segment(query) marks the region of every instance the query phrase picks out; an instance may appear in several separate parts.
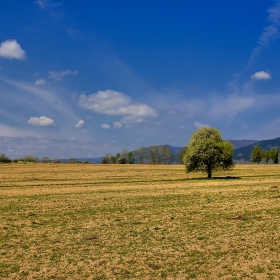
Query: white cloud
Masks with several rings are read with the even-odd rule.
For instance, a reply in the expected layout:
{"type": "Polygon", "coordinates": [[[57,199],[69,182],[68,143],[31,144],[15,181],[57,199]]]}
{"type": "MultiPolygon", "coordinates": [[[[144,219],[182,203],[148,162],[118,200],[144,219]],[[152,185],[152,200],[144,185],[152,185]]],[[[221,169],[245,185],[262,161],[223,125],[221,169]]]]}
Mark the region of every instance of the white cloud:
{"type": "Polygon", "coordinates": [[[11,59],[15,59],[22,60],[26,58],[25,56],[25,52],[17,42],[16,40],[8,40],[4,42],[3,41],[0,47],[0,56],[11,59]]]}
{"type": "Polygon", "coordinates": [[[269,73],[264,71],[259,71],[261,72],[257,72],[250,76],[251,79],[258,80],[268,80],[272,78],[270,74],[269,73]]]}
{"type": "Polygon", "coordinates": [[[111,126],[107,124],[103,124],[100,126],[104,129],[110,129],[111,127],[111,126]]]}
{"type": "Polygon", "coordinates": [[[84,128],[85,126],[85,122],[82,120],[78,121],[78,123],[74,126],[77,128],[84,128]]]}
{"type": "Polygon", "coordinates": [[[49,73],[49,77],[53,79],[54,80],[58,81],[62,81],[64,79],[62,78],[70,75],[74,76],[78,74],[78,71],[66,70],[60,72],[56,71],[50,71],[49,73]]]}
{"type": "Polygon", "coordinates": [[[205,127],[209,127],[209,125],[200,123],[200,122],[195,121],[194,124],[195,127],[200,128],[205,127]]]}
{"type": "Polygon", "coordinates": [[[46,83],[46,81],[42,79],[38,79],[40,80],[36,80],[35,83],[36,86],[41,85],[45,85],[46,83]]]}
{"type": "Polygon", "coordinates": [[[122,128],[123,127],[122,123],[118,122],[114,122],[113,125],[114,128],[122,128]]]}
{"type": "Polygon", "coordinates": [[[157,115],[156,110],[144,103],[140,103],[132,100],[129,96],[123,93],[111,90],[107,90],[105,91],[99,91],[86,97],[85,93],[80,96],[79,105],[85,109],[91,110],[95,112],[110,115],[120,115],[124,116],[122,122],[128,123],[135,122],[142,122],[144,117],[154,117],[157,115]]]}
{"type": "Polygon", "coordinates": [[[29,124],[39,126],[49,126],[54,124],[54,120],[50,118],[43,116],[39,117],[30,117],[30,119],[28,121],[29,124]]]}
{"type": "Polygon", "coordinates": [[[178,126],[180,127],[178,128],[183,130],[187,128],[184,126],[178,126]]]}

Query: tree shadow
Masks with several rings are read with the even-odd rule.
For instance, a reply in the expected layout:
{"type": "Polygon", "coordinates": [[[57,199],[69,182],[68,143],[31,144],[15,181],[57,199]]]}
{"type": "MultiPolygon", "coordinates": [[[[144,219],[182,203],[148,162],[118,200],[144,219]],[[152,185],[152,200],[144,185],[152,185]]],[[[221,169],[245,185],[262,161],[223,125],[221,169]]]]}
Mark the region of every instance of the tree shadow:
{"type": "Polygon", "coordinates": [[[212,177],[212,179],[216,179],[229,180],[237,180],[242,178],[238,176],[227,176],[225,177],[212,177]]]}
{"type": "Polygon", "coordinates": [[[238,180],[242,178],[238,176],[224,176],[226,177],[214,176],[216,177],[209,178],[205,177],[193,178],[188,178],[185,180],[238,180]]]}

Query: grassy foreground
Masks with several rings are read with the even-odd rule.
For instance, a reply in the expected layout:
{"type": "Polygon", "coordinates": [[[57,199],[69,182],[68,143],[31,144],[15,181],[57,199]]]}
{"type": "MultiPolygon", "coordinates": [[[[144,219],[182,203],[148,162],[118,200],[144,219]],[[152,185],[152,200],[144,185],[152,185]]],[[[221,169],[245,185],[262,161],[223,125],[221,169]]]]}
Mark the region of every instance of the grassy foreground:
{"type": "Polygon", "coordinates": [[[0,166],[0,279],[246,279],[280,279],[280,165],[237,165],[233,171],[213,174],[215,178],[211,180],[205,178],[206,174],[185,175],[184,166],[118,165],[55,164],[13,164],[0,166]]]}

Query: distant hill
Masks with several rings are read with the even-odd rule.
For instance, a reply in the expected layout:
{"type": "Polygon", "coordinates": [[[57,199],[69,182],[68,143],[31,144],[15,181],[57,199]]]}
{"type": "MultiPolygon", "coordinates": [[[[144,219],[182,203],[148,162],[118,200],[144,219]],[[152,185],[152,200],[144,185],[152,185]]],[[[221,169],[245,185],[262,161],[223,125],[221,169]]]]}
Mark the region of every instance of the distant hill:
{"type": "Polygon", "coordinates": [[[241,140],[229,140],[233,146],[235,148],[233,149],[238,149],[244,147],[245,147],[258,142],[258,140],[249,140],[243,139],[241,140]]]}
{"type": "Polygon", "coordinates": [[[264,140],[248,145],[248,146],[237,149],[234,150],[234,160],[241,161],[239,160],[250,161],[250,156],[255,146],[260,146],[265,152],[265,150],[276,149],[280,149],[280,137],[277,138],[268,140],[264,140]]]}

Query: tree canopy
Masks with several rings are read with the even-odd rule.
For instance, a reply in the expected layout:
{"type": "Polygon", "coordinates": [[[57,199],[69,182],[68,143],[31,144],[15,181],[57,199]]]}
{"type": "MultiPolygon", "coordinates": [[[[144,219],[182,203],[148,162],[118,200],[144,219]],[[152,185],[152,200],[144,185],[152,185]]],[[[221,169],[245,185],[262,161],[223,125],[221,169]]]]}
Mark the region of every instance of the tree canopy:
{"type": "Polygon", "coordinates": [[[187,173],[198,171],[206,172],[208,174],[208,178],[212,178],[212,172],[215,170],[227,170],[232,168],[234,164],[233,161],[233,146],[229,141],[223,140],[220,131],[214,128],[207,127],[203,127],[194,132],[189,142],[187,151],[185,153],[184,157],[184,161],[186,168],[187,173]]]}
{"type": "Polygon", "coordinates": [[[261,147],[259,146],[255,146],[251,154],[252,162],[257,162],[259,164],[263,157],[263,152],[261,147]]]}

